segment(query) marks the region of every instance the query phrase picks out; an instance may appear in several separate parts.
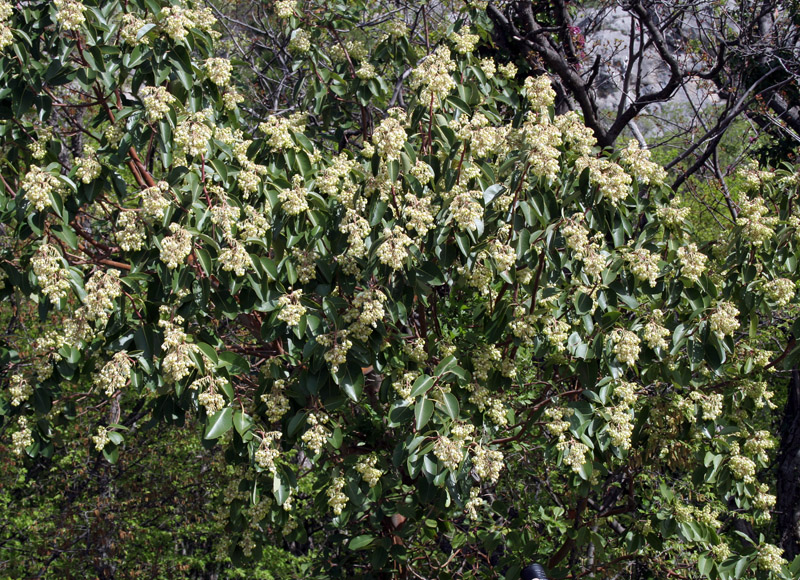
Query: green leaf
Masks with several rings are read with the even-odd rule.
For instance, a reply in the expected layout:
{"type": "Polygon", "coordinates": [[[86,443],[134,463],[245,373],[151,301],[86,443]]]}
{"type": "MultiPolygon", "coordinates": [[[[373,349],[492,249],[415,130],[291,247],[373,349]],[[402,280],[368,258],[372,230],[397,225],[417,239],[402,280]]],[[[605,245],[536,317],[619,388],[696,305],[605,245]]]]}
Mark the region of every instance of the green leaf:
{"type": "Polygon", "coordinates": [[[416,426],[417,430],[421,430],[429,421],[434,411],[434,405],[432,401],[426,398],[423,398],[415,404],[415,412],[416,426]]]}
{"type": "Polygon", "coordinates": [[[209,440],[219,438],[229,430],[232,428],[233,407],[226,407],[208,418],[204,438],[209,440]]]}
{"type": "Polygon", "coordinates": [[[253,424],[253,419],[249,415],[245,413],[238,409],[233,415],[233,424],[237,432],[242,435],[249,431],[253,424]]]}
{"type": "Polygon", "coordinates": [[[363,549],[371,546],[375,539],[373,535],[359,535],[350,540],[348,544],[348,549],[355,551],[363,549]]]}
{"type": "Polygon", "coordinates": [[[434,382],[434,378],[423,374],[418,377],[412,386],[410,397],[415,398],[426,393],[433,386],[434,382]]]}
{"type": "Polygon", "coordinates": [[[227,368],[230,375],[242,374],[250,372],[250,366],[247,360],[243,357],[235,353],[228,351],[219,354],[219,365],[227,368]]]}
{"type": "Polygon", "coordinates": [[[443,401],[445,409],[449,417],[454,420],[458,419],[460,410],[459,405],[458,399],[451,393],[445,393],[443,396],[443,401]]]}

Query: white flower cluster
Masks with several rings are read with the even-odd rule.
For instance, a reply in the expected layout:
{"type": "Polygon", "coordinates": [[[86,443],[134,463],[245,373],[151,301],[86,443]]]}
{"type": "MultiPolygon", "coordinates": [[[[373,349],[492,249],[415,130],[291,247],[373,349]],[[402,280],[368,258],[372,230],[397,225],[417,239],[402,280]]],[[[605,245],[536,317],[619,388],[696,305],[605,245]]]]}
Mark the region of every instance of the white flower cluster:
{"type": "Polygon", "coordinates": [[[301,318],[305,315],[307,310],[300,302],[302,297],[303,291],[299,289],[282,296],[278,299],[278,304],[281,308],[277,315],[278,319],[284,322],[291,327],[297,326],[300,322],[301,318]]]}
{"type": "Polygon", "coordinates": [[[332,481],[330,486],[327,491],[328,500],[328,504],[336,516],[340,515],[347,503],[348,499],[346,495],[342,491],[346,482],[343,477],[335,477],[332,481]]]}
{"type": "Polygon", "coordinates": [[[743,179],[745,188],[750,189],[758,189],[763,185],[774,180],[776,174],[770,171],[761,170],[757,161],[751,158],[739,168],[736,173],[739,178],[743,179]]]}
{"type": "Polygon", "coordinates": [[[367,62],[363,62],[360,67],[356,71],[356,77],[362,80],[367,80],[375,78],[377,75],[375,68],[371,63],[367,62]]]}
{"type": "Polygon", "coordinates": [[[33,443],[32,431],[28,425],[28,421],[26,417],[20,416],[18,420],[18,424],[19,430],[12,434],[12,446],[13,452],[17,455],[21,455],[25,452],[26,448],[31,446],[33,443]]]}
{"type": "Polygon", "coordinates": [[[607,159],[583,156],[577,159],[575,163],[576,168],[580,173],[588,166],[590,173],[590,183],[596,186],[603,197],[609,200],[612,205],[616,206],[629,195],[632,178],[619,165],[607,159]]]}
{"type": "Polygon", "coordinates": [[[757,456],[760,461],[764,464],[768,464],[769,458],[767,454],[767,450],[776,447],[776,441],[767,430],[760,430],[748,437],[744,445],[745,452],[750,456],[757,456]]]}
{"type": "Polygon", "coordinates": [[[267,145],[275,151],[281,151],[287,149],[299,150],[300,148],[296,145],[292,139],[292,133],[301,133],[305,130],[306,120],[306,116],[302,113],[295,113],[287,117],[271,116],[266,121],[259,124],[259,129],[268,137],[267,141],[267,145]]]}
{"type": "Polygon", "coordinates": [[[505,465],[503,453],[497,450],[489,449],[481,445],[478,445],[474,448],[472,461],[475,472],[479,479],[495,484],[498,480],[501,472],[505,465]]]}
{"type": "Polygon", "coordinates": [[[270,422],[276,422],[281,420],[290,409],[289,399],[285,396],[286,380],[279,379],[274,381],[271,391],[261,395],[261,401],[265,403],[267,408],[266,413],[270,422]]]}
{"type": "Polygon", "coordinates": [[[633,431],[633,424],[631,414],[627,408],[622,406],[618,406],[610,409],[610,416],[607,425],[607,431],[613,445],[622,450],[628,450],[631,446],[631,438],[633,431]]]}
{"type": "Polygon", "coordinates": [[[23,376],[19,374],[15,374],[10,377],[9,384],[9,393],[11,396],[11,406],[19,406],[33,394],[33,388],[23,376]]]}
{"type": "Polygon", "coordinates": [[[742,195],[739,201],[739,205],[740,211],[737,217],[737,224],[742,225],[744,237],[750,241],[754,246],[759,246],[771,238],[774,234],[772,227],[778,222],[778,218],[773,216],[768,216],[770,211],[764,202],[763,198],[757,197],[750,199],[746,195],[742,195]]]}
{"type": "Polygon", "coordinates": [[[89,184],[100,175],[102,168],[96,156],[96,148],[89,144],[85,144],[83,150],[83,157],[76,159],[75,163],[76,171],[75,176],[85,184],[89,184]]]}
{"type": "Polygon", "coordinates": [[[254,455],[254,459],[260,468],[268,470],[274,475],[278,472],[274,461],[280,456],[280,450],[272,445],[281,437],[281,432],[267,432],[264,436],[259,447],[254,455]]]}
{"type": "Polygon", "coordinates": [[[633,250],[626,254],[625,258],[629,265],[631,271],[638,280],[647,281],[651,287],[655,287],[660,270],[658,263],[659,259],[658,255],[643,248],[633,250]]]}
{"type": "Polygon", "coordinates": [[[225,109],[231,111],[235,110],[239,103],[243,102],[245,100],[245,96],[240,93],[234,88],[230,88],[224,92],[222,96],[223,101],[223,105],[225,109]]]}
{"type": "Polygon", "coordinates": [[[47,295],[53,305],[58,305],[60,299],[66,297],[67,292],[70,288],[69,276],[60,253],[56,247],[47,243],[43,243],[31,260],[32,266],[43,294],[47,295]]]}
{"type": "Polygon", "coordinates": [[[375,466],[377,462],[377,457],[373,456],[369,456],[359,461],[355,466],[355,470],[360,474],[363,479],[372,489],[379,481],[384,472],[381,470],[376,468],[375,466]]]}
{"type": "MultiPolygon", "coordinates": [[[[770,510],[776,505],[776,496],[769,493],[769,486],[766,484],[760,484],[757,492],[753,500],[754,506],[758,509],[766,511],[770,510]]],[[[765,519],[769,519],[770,516],[768,512],[765,519]]]]}
{"type": "Polygon", "coordinates": [[[295,0],[276,0],[274,5],[274,9],[276,16],[282,19],[287,19],[291,17],[294,13],[295,4],[295,0]]]}
{"type": "Polygon", "coordinates": [[[782,568],[788,563],[787,560],[782,557],[783,551],[778,547],[772,544],[765,543],[759,546],[756,560],[759,567],[765,570],[778,574],[782,574],[782,568]]]}
{"type": "Polygon", "coordinates": [[[174,133],[174,139],[178,147],[190,155],[197,156],[204,154],[208,151],[208,142],[214,132],[208,124],[208,117],[206,112],[201,112],[189,114],[187,118],[176,126],[174,133]]]}
{"type": "Polygon", "coordinates": [[[198,396],[198,403],[205,408],[206,413],[209,417],[215,414],[225,406],[225,400],[221,393],[209,389],[200,393],[198,396]]]}
{"type": "Polygon", "coordinates": [[[526,309],[522,306],[517,306],[514,310],[513,318],[509,324],[511,330],[515,337],[519,338],[525,345],[531,345],[538,332],[536,324],[540,318],[534,314],[527,314],[526,309]]]}
{"type": "Polygon", "coordinates": [[[697,283],[701,275],[705,272],[706,268],[707,256],[699,251],[695,243],[690,243],[677,249],[677,254],[682,268],[681,272],[684,277],[693,283],[697,283]]]}
{"type": "Polygon", "coordinates": [[[308,53],[311,48],[311,42],[309,33],[303,29],[297,29],[293,31],[288,47],[289,51],[298,54],[308,53]]]}
{"type": "Polygon", "coordinates": [[[567,341],[569,336],[570,326],[567,322],[557,319],[550,315],[545,321],[543,332],[547,338],[551,345],[555,347],[557,351],[561,352],[565,350],[567,341]]]}
{"type": "Polygon", "coordinates": [[[51,206],[50,193],[57,195],[60,188],[60,182],[55,176],[35,165],[31,165],[28,171],[24,177],[21,186],[25,193],[25,198],[39,211],[51,206]]]}
{"type": "Polygon", "coordinates": [[[212,223],[220,228],[225,238],[232,238],[232,226],[239,220],[242,211],[237,206],[228,204],[226,199],[223,196],[223,204],[216,205],[211,208],[211,219],[212,223]]]}
{"type": "MultiPolygon", "coordinates": [[[[190,354],[199,350],[197,346],[188,342],[186,333],[179,327],[185,322],[181,316],[175,316],[171,322],[164,317],[158,323],[164,330],[164,338],[160,349],[167,353],[162,362],[162,370],[169,382],[177,382],[189,374],[196,365],[190,354]]],[[[162,307],[162,316],[167,315],[166,307],[162,307]]],[[[199,397],[201,404],[205,404],[199,397]]]]}
{"type": "Polygon", "coordinates": [[[350,173],[356,166],[356,162],[348,157],[346,154],[340,154],[333,159],[331,164],[323,170],[317,181],[317,187],[322,194],[329,195],[334,195],[340,190],[340,184],[342,179],[347,180],[350,173]]]}
{"type": "Polygon", "coordinates": [[[92,439],[95,445],[95,449],[102,452],[105,447],[110,441],[107,428],[104,426],[99,426],[96,435],[92,436],[92,439]]]}
{"type": "Polygon", "coordinates": [[[119,390],[123,389],[126,385],[130,377],[130,372],[132,365],[131,360],[126,351],[120,351],[114,355],[110,361],[104,365],[95,380],[95,385],[105,392],[106,396],[111,397],[119,390]]]}
{"type": "Polygon", "coordinates": [[[546,75],[526,78],[524,82],[524,91],[532,110],[536,112],[540,112],[553,104],[556,96],[555,91],[553,90],[550,78],[546,75]]]}
{"type": "Polygon", "coordinates": [[[484,58],[479,61],[479,65],[482,72],[483,72],[487,79],[491,80],[495,75],[497,71],[497,67],[495,61],[491,58],[484,58]]]}
{"type": "Polygon", "coordinates": [[[318,455],[321,451],[330,434],[323,424],[327,419],[327,417],[319,416],[314,413],[310,413],[306,419],[307,424],[311,427],[302,435],[301,440],[313,451],[314,455],[318,455]]]}
{"type": "Polygon", "coordinates": [[[434,445],[434,454],[443,464],[445,468],[453,471],[457,470],[463,458],[463,452],[461,442],[449,438],[445,436],[441,436],[436,441],[434,445]]]}
{"type": "Polygon", "coordinates": [[[392,382],[392,387],[403,400],[410,400],[410,396],[413,384],[420,375],[419,371],[406,371],[392,382]]]}
{"type": "Polygon", "coordinates": [[[152,122],[156,122],[164,118],[169,111],[170,105],[176,101],[175,97],[167,91],[167,88],[162,86],[145,86],[140,87],[139,93],[143,103],[148,119],[152,122]]]}
{"type": "Polygon", "coordinates": [[[164,237],[161,243],[161,250],[160,255],[161,261],[165,263],[168,269],[175,269],[184,262],[191,252],[193,247],[193,243],[191,234],[177,223],[172,223],[169,228],[173,235],[164,237]]]}
{"type": "Polygon", "coordinates": [[[339,366],[346,362],[347,354],[352,346],[352,341],[348,338],[349,334],[349,330],[344,330],[322,335],[316,337],[317,342],[329,348],[324,354],[324,358],[330,365],[330,369],[332,373],[338,372],[339,366]]]}
{"type": "Polygon", "coordinates": [[[80,1],[74,0],[53,0],[57,11],[55,17],[62,25],[65,31],[77,31],[85,21],[84,11],[87,9],[80,1]]]}
{"type": "Polygon", "coordinates": [[[139,39],[139,31],[147,24],[146,20],[139,18],[135,13],[127,13],[122,15],[121,22],[120,36],[124,43],[133,46],[149,46],[150,39],[146,33],[139,39]]]}
{"type": "Polygon", "coordinates": [[[130,211],[124,211],[119,214],[114,235],[116,241],[123,251],[138,251],[144,246],[145,238],[145,232],[143,224],[138,221],[136,212],[130,211]]]}
{"type": "Polygon", "coordinates": [[[293,248],[291,254],[294,261],[295,269],[300,283],[305,284],[316,278],[316,260],[319,259],[319,254],[314,250],[305,250],[298,248],[293,248]]]}
{"type": "Polygon", "coordinates": [[[176,42],[181,42],[187,38],[190,29],[195,28],[208,33],[214,37],[218,36],[217,32],[212,29],[217,22],[210,8],[205,8],[197,10],[186,9],[179,6],[168,6],[163,8],[160,13],[160,19],[163,26],[169,37],[176,42]]]}
{"type": "Polygon", "coordinates": [[[614,344],[613,351],[619,361],[630,366],[635,365],[638,360],[640,349],[640,339],[636,334],[630,331],[622,329],[615,329],[610,334],[609,339],[614,344]]]}
{"type": "Polygon", "coordinates": [[[474,231],[478,229],[478,221],[483,218],[483,208],[478,200],[482,198],[481,192],[477,190],[472,190],[468,191],[456,186],[453,190],[457,192],[453,198],[450,205],[450,212],[457,225],[458,229],[464,231],[474,231]]]}
{"type": "Polygon", "coordinates": [[[475,48],[480,39],[479,35],[471,34],[468,30],[461,34],[455,32],[451,33],[450,38],[451,42],[453,42],[455,50],[460,54],[468,54],[474,51],[475,48]]]}
{"type": "Polygon", "coordinates": [[[116,270],[109,270],[104,272],[95,272],[85,284],[86,296],[84,300],[87,319],[97,321],[100,326],[104,326],[108,319],[108,311],[112,310],[114,305],[114,300],[120,296],[122,292],[119,277],[119,272],[116,270]]]}
{"type": "Polygon", "coordinates": [[[509,62],[505,64],[498,65],[498,70],[505,78],[510,79],[514,79],[519,71],[516,66],[513,62],[509,62]]]}
{"type": "MultiPolygon", "coordinates": [[[[368,289],[356,295],[352,302],[352,306],[344,316],[344,320],[349,323],[353,323],[349,330],[352,336],[361,341],[366,341],[374,328],[376,328],[379,321],[383,319],[385,312],[383,305],[387,299],[386,295],[380,290],[374,289],[368,289]]],[[[423,340],[423,361],[425,357],[423,340]]]]}
{"type": "Polygon", "coordinates": [[[738,444],[734,443],[731,447],[731,456],[729,459],[728,466],[733,476],[737,479],[745,483],[755,483],[756,465],[750,458],[740,455],[738,444]]]}
{"type": "Polygon", "coordinates": [[[293,185],[292,189],[283,189],[278,192],[278,197],[282,204],[281,208],[289,215],[296,216],[309,209],[307,198],[307,191],[304,185],[302,176],[296,174],[293,178],[293,185]]]}
{"type": "Polygon", "coordinates": [[[620,158],[622,164],[628,167],[633,175],[640,182],[646,184],[662,184],[666,178],[666,172],[662,166],[650,160],[651,154],[649,150],[640,148],[637,140],[633,139],[628,142],[627,147],[621,151],[620,158]]]}
{"type": "Polygon", "coordinates": [[[796,292],[796,288],[795,284],[792,280],[784,278],[778,278],[767,283],[766,285],[765,292],[768,298],[778,307],[783,307],[790,303],[794,297],[796,292]]]}
{"type": "Polygon", "coordinates": [[[233,238],[227,239],[228,245],[220,251],[218,259],[222,270],[232,272],[237,276],[244,276],[247,270],[252,267],[252,262],[249,254],[246,250],[244,246],[233,238]]]}
{"type": "Polygon", "coordinates": [[[556,446],[559,452],[563,453],[563,462],[567,465],[572,468],[575,473],[579,473],[582,467],[591,457],[591,452],[587,445],[573,438],[560,440],[556,446]]]}
{"type": "Polygon", "coordinates": [[[413,242],[403,231],[399,225],[395,225],[392,230],[385,229],[383,233],[383,241],[376,252],[381,263],[388,266],[394,270],[399,270],[403,269],[408,255],[408,247],[413,242]]]}
{"type": "Polygon", "coordinates": [[[204,69],[209,80],[217,86],[222,88],[228,85],[231,77],[232,69],[232,64],[228,59],[222,58],[208,58],[204,64],[204,69]]]}
{"type": "Polygon", "coordinates": [[[469,519],[474,520],[478,520],[478,509],[482,507],[486,504],[485,500],[479,497],[480,489],[476,487],[471,489],[469,500],[465,504],[465,511],[469,519]]]}
{"type": "MultiPolygon", "coordinates": [[[[270,226],[267,216],[270,209],[268,205],[263,211],[249,205],[245,206],[245,213],[247,217],[244,221],[239,224],[239,229],[240,239],[245,240],[252,238],[260,239],[264,237],[270,226]]],[[[299,268],[298,269],[298,275],[300,275],[299,268]]]]}
{"type": "Polygon", "coordinates": [[[456,69],[456,63],[451,60],[450,50],[445,46],[440,46],[430,55],[423,60],[418,67],[412,71],[410,86],[414,91],[421,88],[420,97],[421,102],[427,105],[430,103],[434,108],[438,108],[440,100],[445,98],[457,86],[450,73],[456,69]]]}
{"type": "Polygon", "coordinates": [[[581,223],[584,219],[583,214],[577,213],[567,220],[561,229],[568,247],[573,250],[575,259],[583,261],[583,269],[588,276],[596,277],[600,275],[606,267],[607,259],[603,253],[600,241],[601,235],[594,236],[591,242],[589,238],[589,232],[581,223]]]}
{"type": "Polygon", "coordinates": [[[581,156],[592,156],[593,148],[596,144],[596,139],[592,130],[585,126],[585,125],[576,111],[570,111],[563,115],[555,116],[554,123],[561,133],[563,142],[570,145],[569,150],[576,153],[581,156]]]}
{"type": "Polygon", "coordinates": [[[672,227],[679,227],[683,225],[688,218],[691,211],[690,207],[682,207],[679,198],[675,197],[670,200],[669,205],[662,207],[660,207],[655,211],[660,220],[666,225],[672,227]]]}
{"type": "Polygon", "coordinates": [[[668,349],[669,345],[666,339],[670,334],[670,331],[662,326],[663,314],[661,310],[655,309],[652,313],[652,317],[644,327],[642,337],[645,343],[652,349],[668,349]]]}
{"type": "Polygon", "coordinates": [[[710,316],[710,324],[711,330],[717,334],[720,339],[732,334],[740,325],[738,320],[739,310],[735,307],[733,303],[726,301],[719,301],[715,310],[710,316]]]}
{"type": "Polygon", "coordinates": [[[142,215],[146,218],[151,220],[160,221],[164,216],[165,211],[170,205],[170,201],[163,196],[169,189],[169,184],[165,181],[161,181],[155,186],[147,188],[140,192],[142,215]]]}
{"type": "Polygon", "coordinates": [[[762,408],[766,406],[770,408],[775,408],[775,404],[770,401],[774,394],[768,387],[766,381],[744,380],[741,384],[742,392],[753,400],[756,408],[762,408]]]}
{"type": "Polygon", "coordinates": [[[407,139],[406,131],[399,119],[392,115],[383,120],[376,128],[372,137],[372,141],[377,148],[378,152],[385,160],[389,161],[397,159],[407,139]]]}
{"type": "Polygon", "coordinates": [[[418,159],[410,170],[410,173],[423,185],[430,183],[436,177],[433,168],[428,164],[418,159]]]}
{"type": "Polygon", "coordinates": [[[13,7],[8,0],[0,0],[0,51],[13,43],[13,33],[11,29],[7,24],[7,22],[13,13],[13,7]]]}

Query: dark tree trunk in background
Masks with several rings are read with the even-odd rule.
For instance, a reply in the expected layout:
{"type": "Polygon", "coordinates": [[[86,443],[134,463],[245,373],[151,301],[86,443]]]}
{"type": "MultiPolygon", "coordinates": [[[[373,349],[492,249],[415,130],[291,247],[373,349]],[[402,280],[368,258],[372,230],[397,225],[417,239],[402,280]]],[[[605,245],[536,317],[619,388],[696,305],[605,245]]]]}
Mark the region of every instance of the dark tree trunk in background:
{"type": "Polygon", "coordinates": [[[796,367],[792,372],[781,432],[781,438],[778,459],[777,496],[776,506],[778,529],[781,547],[785,550],[784,556],[790,561],[800,553],[800,372],[796,367]]]}

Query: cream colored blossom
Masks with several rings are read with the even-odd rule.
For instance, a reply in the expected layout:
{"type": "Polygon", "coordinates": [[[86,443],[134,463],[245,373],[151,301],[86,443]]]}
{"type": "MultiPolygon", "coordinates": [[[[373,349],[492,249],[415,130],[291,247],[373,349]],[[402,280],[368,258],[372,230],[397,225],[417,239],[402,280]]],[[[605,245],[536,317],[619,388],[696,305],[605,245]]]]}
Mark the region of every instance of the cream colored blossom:
{"type": "Polygon", "coordinates": [[[161,248],[160,257],[169,269],[175,269],[184,262],[191,252],[193,247],[193,243],[191,234],[176,223],[172,223],[169,229],[173,232],[173,236],[164,237],[161,243],[161,248]]]}
{"type": "Polygon", "coordinates": [[[22,181],[22,188],[25,193],[25,197],[39,212],[51,206],[51,195],[57,195],[61,187],[59,180],[53,175],[37,166],[31,165],[28,171],[25,175],[22,181]]]}
{"type": "Polygon", "coordinates": [[[178,147],[190,155],[197,156],[204,154],[208,152],[208,142],[214,132],[208,124],[207,112],[190,113],[187,118],[176,126],[173,136],[178,147]]]}
{"type": "Polygon", "coordinates": [[[164,118],[170,110],[170,106],[176,101],[175,97],[167,91],[166,87],[160,86],[145,86],[140,87],[139,93],[142,99],[148,119],[152,122],[156,122],[164,118]]]}
{"type": "Polygon", "coordinates": [[[622,164],[629,168],[632,173],[641,183],[648,184],[662,184],[666,178],[666,172],[662,166],[650,160],[651,154],[649,150],[640,148],[637,140],[633,139],[628,142],[627,147],[621,151],[620,158],[622,164]]]}
{"type": "Polygon", "coordinates": [[[210,58],[205,61],[204,66],[205,71],[208,78],[211,82],[220,87],[226,87],[229,83],[232,71],[232,64],[228,59],[222,58],[210,58]]]}
{"type": "Polygon", "coordinates": [[[397,159],[402,150],[407,138],[406,132],[402,124],[397,118],[390,116],[383,120],[375,130],[372,137],[372,141],[376,147],[380,155],[388,161],[397,159]]]}
{"type": "Polygon", "coordinates": [[[39,248],[31,261],[39,285],[43,294],[47,296],[54,305],[58,305],[59,301],[67,296],[67,292],[70,288],[69,276],[60,253],[56,247],[45,242],[39,248]]]}
{"type": "Polygon", "coordinates": [[[55,16],[56,20],[60,22],[65,31],[78,31],[85,22],[85,17],[84,13],[86,8],[80,1],[74,0],[54,0],[53,3],[57,11],[55,16]]]}
{"type": "Polygon", "coordinates": [[[685,278],[694,283],[698,282],[701,275],[705,272],[707,259],[706,255],[699,251],[695,243],[690,243],[677,249],[677,254],[682,268],[681,273],[685,278]]]}
{"type": "Polygon", "coordinates": [[[457,86],[450,73],[457,67],[451,59],[450,50],[444,46],[440,46],[432,54],[427,56],[412,72],[410,83],[412,90],[420,90],[420,101],[426,106],[431,105],[437,109],[441,101],[457,86]]]}
{"type": "Polygon", "coordinates": [[[282,296],[278,300],[278,304],[281,308],[277,315],[278,319],[286,323],[289,327],[297,326],[302,318],[306,313],[306,308],[300,302],[303,293],[302,290],[297,290],[282,296]]]}
{"type": "Polygon", "coordinates": [[[413,242],[403,231],[400,226],[396,225],[392,230],[384,230],[383,237],[383,241],[378,248],[377,253],[380,262],[394,270],[400,270],[404,268],[408,255],[408,247],[413,242]]]}
{"type": "Polygon", "coordinates": [[[717,334],[721,338],[731,335],[740,325],[738,320],[739,310],[735,307],[733,303],[726,301],[719,301],[715,310],[710,316],[710,322],[711,330],[717,334]]]}

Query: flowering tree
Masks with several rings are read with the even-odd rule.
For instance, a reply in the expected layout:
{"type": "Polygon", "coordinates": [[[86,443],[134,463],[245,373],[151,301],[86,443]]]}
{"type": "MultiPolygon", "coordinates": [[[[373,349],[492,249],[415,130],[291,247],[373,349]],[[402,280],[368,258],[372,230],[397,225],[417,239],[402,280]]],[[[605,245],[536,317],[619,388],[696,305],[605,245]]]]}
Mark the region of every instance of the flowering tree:
{"type": "Polygon", "coordinates": [[[62,437],[76,417],[91,418],[85,441],[112,463],[125,454],[126,431],[147,413],[151,424],[197,422],[204,445],[219,445],[235,471],[226,497],[231,557],[251,557],[277,538],[312,545],[318,565],[332,577],[383,573],[436,578],[515,574],[528,559],[545,558],[556,576],[638,570],[658,576],[676,568],[686,578],[789,577],[799,572],[770,541],[771,480],[766,471],[774,441],[764,426],[772,403],[767,374],[797,357],[792,345],[761,342],[757,328],[794,302],[799,233],[796,174],[772,175],[753,168],[735,227],[714,251],[694,244],[686,211],[664,185],[665,173],[634,142],[611,157],[602,153],[577,114],[555,115],[549,77],[517,78],[514,64],[479,58],[471,25],[485,21],[478,2],[467,2],[450,28],[413,43],[425,20],[386,19],[364,28],[365,4],[275,2],[266,18],[285,42],[275,54],[297,77],[286,111],[259,118],[236,79],[255,79],[248,66],[226,59],[213,11],[199,5],[142,1],[10,3],[0,0],[1,147],[4,296],[18,317],[36,315],[51,327],[34,341],[6,350],[3,436],[19,459],[58,455],[62,437]]]}

